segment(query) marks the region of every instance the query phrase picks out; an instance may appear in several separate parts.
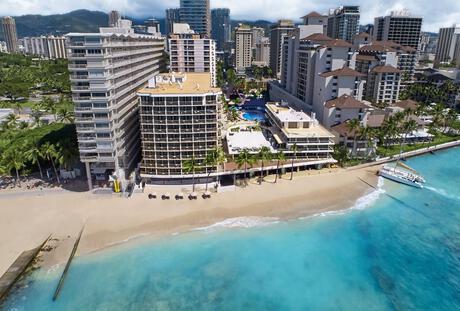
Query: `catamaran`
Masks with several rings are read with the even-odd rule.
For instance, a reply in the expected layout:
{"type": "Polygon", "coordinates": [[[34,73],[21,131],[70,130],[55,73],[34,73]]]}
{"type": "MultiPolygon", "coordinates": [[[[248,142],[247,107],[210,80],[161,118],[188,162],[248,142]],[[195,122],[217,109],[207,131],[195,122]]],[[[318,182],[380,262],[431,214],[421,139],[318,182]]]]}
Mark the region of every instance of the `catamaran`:
{"type": "Polygon", "coordinates": [[[379,175],[386,178],[400,183],[419,188],[423,188],[423,185],[426,181],[419,173],[408,166],[402,163],[398,160],[395,165],[388,164],[382,167],[379,172],[379,175]]]}

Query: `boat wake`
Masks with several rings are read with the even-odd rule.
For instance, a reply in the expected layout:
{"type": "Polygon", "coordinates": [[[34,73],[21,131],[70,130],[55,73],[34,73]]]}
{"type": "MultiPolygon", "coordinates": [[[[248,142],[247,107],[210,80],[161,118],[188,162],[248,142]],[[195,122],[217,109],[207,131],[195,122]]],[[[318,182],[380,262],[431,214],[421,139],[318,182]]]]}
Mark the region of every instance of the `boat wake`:
{"type": "Polygon", "coordinates": [[[426,186],[425,188],[437,194],[452,200],[459,200],[460,202],[460,196],[454,195],[449,193],[445,190],[444,189],[436,188],[430,186],[426,186]]]}
{"type": "Polygon", "coordinates": [[[264,226],[275,224],[279,222],[279,218],[271,217],[262,217],[250,216],[248,217],[242,217],[230,218],[216,223],[209,226],[192,229],[195,231],[206,231],[213,230],[221,228],[248,228],[264,226]]]}

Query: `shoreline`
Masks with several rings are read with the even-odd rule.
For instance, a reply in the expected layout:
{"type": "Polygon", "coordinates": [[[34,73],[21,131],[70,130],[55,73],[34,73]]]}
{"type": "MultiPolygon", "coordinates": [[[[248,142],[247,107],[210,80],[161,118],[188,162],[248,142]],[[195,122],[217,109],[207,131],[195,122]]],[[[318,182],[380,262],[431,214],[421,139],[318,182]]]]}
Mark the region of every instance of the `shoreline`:
{"type": "Polygon", "coordinates": [[[186,200],[176,201],[149,200],[146,193],[136,194],[130,199],[108,196],[96,196],[89,193],[64,193],[60,191],[54,194],[21,196],[0,196],[3,216],[0,220],[0,275],[4,272],[23,250],[36,247],[37,241],[50,234],[56,239],[50,245],[53,249],[40,255],[40,267],[49,268],[64,263],[69,254],[76,236],[84,223],[85,229],[76,256],[80,256],[92,253],[144,237],[159,238],[178,233],[184,233],[230,219],[241,217],[274,217],[284,220],[306,217],[327,212],[338,211],[351,208],[359,198],[374,190],[362,182],[359,177],[373,184],[377,184],[376,167],[352,171],[340,169],[305,172],[297,173],[293,181],[287,180],[287,175],[276,184],[273,183],[274,176],[268,176],[262,185],[257,185],[253,179],[247,188],[239,188],[234,192],[215,193],[210,200],[190,201],[186,200]]]}

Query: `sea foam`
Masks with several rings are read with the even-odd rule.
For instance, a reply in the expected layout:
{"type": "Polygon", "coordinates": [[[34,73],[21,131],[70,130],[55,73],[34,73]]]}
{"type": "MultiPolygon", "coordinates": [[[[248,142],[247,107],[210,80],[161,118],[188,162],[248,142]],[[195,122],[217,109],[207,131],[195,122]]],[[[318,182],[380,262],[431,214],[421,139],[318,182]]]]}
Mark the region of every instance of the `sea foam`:
{"type": "Polygon", "coordinates": [[[221,228],[248,228],[264,226],[275,224],[279,222],[279,218],[273,217],[265,217],[249,216],[247,217],[239,217],[226,219],[211,225],[194,229],[192,230],[200,231],[204,231],[213,230],[221,228]]]}

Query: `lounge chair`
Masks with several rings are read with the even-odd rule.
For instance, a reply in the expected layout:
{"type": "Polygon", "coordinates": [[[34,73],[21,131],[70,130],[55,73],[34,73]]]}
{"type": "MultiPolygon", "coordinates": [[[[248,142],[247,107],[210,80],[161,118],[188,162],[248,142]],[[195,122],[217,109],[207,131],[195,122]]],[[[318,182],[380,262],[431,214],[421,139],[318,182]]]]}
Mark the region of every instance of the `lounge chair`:
{"type": "Polygon", "coordinates": [[[155,193],[152,193],[148,194],[148,196],[149,199],[153,199],[157,198],[157,194],[155,193]]]}

